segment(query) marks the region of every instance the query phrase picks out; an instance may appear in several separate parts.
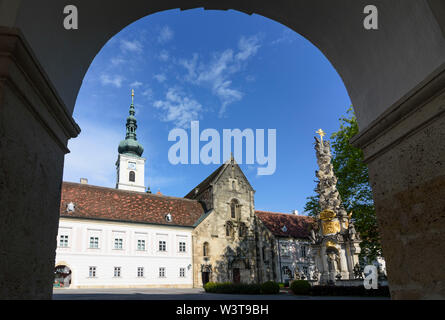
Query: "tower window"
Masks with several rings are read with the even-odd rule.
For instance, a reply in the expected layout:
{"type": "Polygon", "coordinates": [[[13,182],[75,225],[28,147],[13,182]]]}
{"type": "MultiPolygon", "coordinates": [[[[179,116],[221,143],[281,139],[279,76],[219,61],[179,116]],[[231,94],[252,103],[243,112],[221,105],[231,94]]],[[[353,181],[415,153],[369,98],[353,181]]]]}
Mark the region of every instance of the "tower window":
{"type": "Polygon", "coordinates": [[[247,225],[246,227],[245,223],[240,223],[239,230],[239,236],[241,237],[245,237],[247,234],[247,225]]]}
{"type": "Polygon", "coordinates": [[[134,171],[130,171],[129,174],[129,181],[131,182],[135,182],[135,173],[134,171]]]}
{"type": "Polygon", "coordinates": [[[231,218],[234,219],[240,216],[239,214],[240,212],[240,207],[239,202],[235,199],[233,199],[230,204],[230,208],[231,218]]]}
{"type": "Polygon", "coordinates": [[[231,222],[229,220],[226,224],[226,236],[228,237],[232,237],[233,235],[233,226],[231,222]]]}
{"type": "Polygon", "coordinates": [[[203,245],[203,256],[208,256],[209,254],[209,246],[208,242],[205,242],[203,245]]]}

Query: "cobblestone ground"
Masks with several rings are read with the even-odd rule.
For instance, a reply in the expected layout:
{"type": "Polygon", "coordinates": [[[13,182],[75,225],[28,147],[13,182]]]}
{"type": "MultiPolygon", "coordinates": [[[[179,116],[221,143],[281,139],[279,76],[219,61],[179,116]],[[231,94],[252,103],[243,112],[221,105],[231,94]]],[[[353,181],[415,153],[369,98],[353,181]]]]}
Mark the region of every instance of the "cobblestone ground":
{"type": "Polygon", "coordinates": [[[178,289],[170,288],[146,288],[140,289],[53,289],[53,300],[389,300],[389,298],[339,297],[325,297],[303,296],[296,296],[290,293],[283,291],[279,294],[275,295],[250,295],[228,294],[220,294],[206,293],[203,289],[197,288],[178,289]]]}

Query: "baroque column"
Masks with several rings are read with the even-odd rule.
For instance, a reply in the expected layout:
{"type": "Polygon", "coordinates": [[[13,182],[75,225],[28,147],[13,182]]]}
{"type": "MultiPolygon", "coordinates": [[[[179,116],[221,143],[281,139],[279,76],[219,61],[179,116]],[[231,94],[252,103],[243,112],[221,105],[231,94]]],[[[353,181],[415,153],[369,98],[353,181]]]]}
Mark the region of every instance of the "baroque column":
{"type": "Polygon", "coordinates": [[[326,283],[332,281],[338,277],[344,280],[351,279],[352,271],[351,266],[346,262],[351,260],[350,255],[352,254],[348,247],[355,247],[354,255],[358,255],[360,251],[359,244],[360,240],[351,220],[351,215],[348,215],[342,204],[340,195],[336,187],[337,179],[334,173],[331,158],[332,158],[329,141],[322,140],[325,134],[321,129],[316,132],[320,135],[320,140],[315,136],[315,146],[317,161],[319,169],[315,174],[319,180],[316,190],[319,195],[320,212],[316,218],[316,224],[311,234],[312,243],[314,247],[321,247],[317,251],[322,262],[321,266],[323,270],[319,270],[321,274],[321,283],[326,283]]]}

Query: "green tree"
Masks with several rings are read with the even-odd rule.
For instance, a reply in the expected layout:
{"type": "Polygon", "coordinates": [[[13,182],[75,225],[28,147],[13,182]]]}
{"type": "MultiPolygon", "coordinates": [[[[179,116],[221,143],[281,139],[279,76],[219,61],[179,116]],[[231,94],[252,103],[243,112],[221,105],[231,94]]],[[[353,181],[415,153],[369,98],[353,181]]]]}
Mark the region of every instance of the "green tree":
{"type": "MultiPolygon", "coordinates": [[[[331,135],[332,160],[334,171],[338,180],[337,184],[337,188],[347,212],[353,212],[352,218],[357,230],[360,234],[362,240],[361,247],[361,259],[367,258],[374,259],[381,254],[381,247],[372,195],[372,191],[369,182],[368,169],[366,165],[363,161],[363,154],[362,150],[354,147],[349,142],[352,137],[358,133],[358,124],[352,107],[347,110],[347,116],[340,119],[340,129],[331,135]]],[[[304,209],[310,216],[316,216],[320,211],[318,194],[309,197],[304,209]]]]}

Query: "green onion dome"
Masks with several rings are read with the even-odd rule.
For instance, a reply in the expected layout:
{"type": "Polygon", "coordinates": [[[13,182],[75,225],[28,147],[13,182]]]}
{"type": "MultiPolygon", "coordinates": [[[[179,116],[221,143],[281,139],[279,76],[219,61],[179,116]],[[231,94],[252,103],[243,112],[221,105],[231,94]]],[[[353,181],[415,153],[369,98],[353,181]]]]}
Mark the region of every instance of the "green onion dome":
{"type": "Polygon", "coordinates": [[[141,157],[143,153],[144,149],[142,145],[137,141],[136,134],[137,124],[137,120],[135,116],[135,112],[133,100],[134,98],[134,90],[132,90],[132,103],[130,106],[129,116],[127,117],[126,128],[126,136],[125,140],[121,141],[119,145],[118,150],[119,154],[133,154],[141,157]]]}

